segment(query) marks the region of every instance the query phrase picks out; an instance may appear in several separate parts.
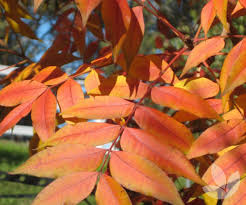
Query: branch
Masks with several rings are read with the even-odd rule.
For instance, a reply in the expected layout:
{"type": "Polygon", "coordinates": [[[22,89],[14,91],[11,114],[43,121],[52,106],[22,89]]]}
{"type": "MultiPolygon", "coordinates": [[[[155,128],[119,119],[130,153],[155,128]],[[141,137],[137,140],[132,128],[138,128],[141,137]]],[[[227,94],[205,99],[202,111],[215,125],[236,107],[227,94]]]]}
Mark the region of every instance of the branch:
{"type": "Polygon", "coordinates": [[[46,186],[52,182],[54,180],[50,178],[42,178],[34,176],[27,175],[23,174],[16,174],[12,175],[6,172],[0,171],[0,181],[7,181],[21,183],[30,185],[41,186],[46,186]]]}

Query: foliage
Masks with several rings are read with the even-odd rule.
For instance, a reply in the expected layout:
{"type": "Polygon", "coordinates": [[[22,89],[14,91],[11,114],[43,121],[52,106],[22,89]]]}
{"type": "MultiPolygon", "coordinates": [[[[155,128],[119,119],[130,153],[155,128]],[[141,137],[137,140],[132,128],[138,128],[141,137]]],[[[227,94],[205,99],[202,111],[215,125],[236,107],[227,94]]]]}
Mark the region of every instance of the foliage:
{"type": "MultiPolygon", "coordinates": [[[[153,204],[212,204],[221,203],[228,205],[246,203],[246,198],[244,193],[246,168],[245,161],[245,139],[246,127],[244,114],[245,110],[246,40],[233,25],[236,19],[246,14],[246,2],[242,0],[208,0],[201,11],[201,16],[196,33],[188,33],[177,25],[173,26],[158,8],[162,8],[163,2],[159,0],[154,1],[146,0],[77,0],[64,2],[53,28],[57,34],[55,40],[39,61],[33,62],[22,53],[6,49],[4,50],[25,59],[20,63],[26,65],[21,69],[17,69],[0,82],[5,86],[0,92],[0,103],[4,116],[0,124],[0,135],[9,129],[30,113],[34,130],[33,137],[30,142],[30,158],[11,174],[23,173],[40,177],[58,178],[41,191],[32,204],[77,204],[91,194],[94,189],[97,204],[136,204],[147,201],[153,204]],[[158,35],[155,39],[154,52],[150,54],[138,54],[146,32],[145,11],[155,19],[158,35]],[[78,60],[84,61],[73,73],[65,72],[62,66],[78,60]],[[178,177],[184,177],[194,182],[191,186],[177,190],[178,177]],[[215,198],[210,198],[203,191],[205,187],[218,187],[215,198]],[[220,188],[224,194],[233,190],[232,197],[218,196],[220,188]],[[81,77],[85,78],[83,87],[76,80],[81,77]],[[97,147],[111,142],[110,148],[97,147]],[[239,179],[232,180],[235,173],[239,174],[239,179]],[[104,122],[96,122],[99,118],[104,122]]],[[[3,15],[9,26],[14,32],[26,37],[38,40],[37,36],[22,18],[32,18],[18,0],[0,0],[3,15]]],[[[196,4],[191,1],[176,1],[181,6],[191,7],[196,4]]],[[[34,0],[34,10],[37,11],[42,4],[42,0],[34,0]]]]}

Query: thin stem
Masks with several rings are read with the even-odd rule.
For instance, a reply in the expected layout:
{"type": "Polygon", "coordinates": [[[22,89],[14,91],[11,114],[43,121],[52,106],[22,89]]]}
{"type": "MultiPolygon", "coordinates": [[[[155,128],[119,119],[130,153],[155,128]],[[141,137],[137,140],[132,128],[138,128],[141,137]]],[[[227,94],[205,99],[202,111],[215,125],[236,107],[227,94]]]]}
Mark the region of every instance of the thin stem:
{"type": "Polygon", "coordinates": [[[193,42],[196,42],[200,33],[202,28],[201,24],[200,24],[198,29],[195,35],[193,42]]]}
{"type": "Polygon", "coordinates": [[[217,82],[217,78],[212,68],[208,65],[206,61],[204,61],[203,64],[210,72],[212,75],[215,81],[216,82],[217,82]]]}
{"type": "Polygon", "coordinates": [[[0,72],[8,69],[14,67],[25,63],[29,61],[26,59],[24,60],[19,62],[15,64],[14,64],[2,69],[0,69],[0,72]]]}
{"type": "Polygon", "coordinates": [[[28,62],[32,63],[32,61],[26,56],[21,54],[16,51],[9,49],[5,48],[7,49],[3,48],[0,48],[0,52],[4,52],[9,53],[14,55],[25,59],[29,61],[28,62]]]}

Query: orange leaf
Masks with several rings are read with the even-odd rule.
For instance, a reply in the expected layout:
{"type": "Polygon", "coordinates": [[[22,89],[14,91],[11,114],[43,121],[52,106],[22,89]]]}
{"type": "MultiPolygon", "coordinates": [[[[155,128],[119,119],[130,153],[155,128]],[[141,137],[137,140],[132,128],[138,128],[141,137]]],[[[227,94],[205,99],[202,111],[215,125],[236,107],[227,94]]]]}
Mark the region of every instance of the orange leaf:
{"type": "Polygon", "coordinates": [[[208,98],[216,96],[219,92],[219,85],[206,78],[199,78],[195,79],[190,79],[192,80],[186,79],[183,80],[173,85],[176,87],[182,88],[192,93],[200,96],[203,98],[208,98]]]}
{"type": "Polygon", "coordinates": [[[189,55],[184,68],[182,72],[181,77],[185,74],[192,68],[197,66],[204,61],[210,57],[216,55],[219,51],[223,49],[225,45],[224,39],[221,37],[213,37],[213,38],[206,40],[203,41],[193,48],[193,49],[189,55]]]}
{"type": "Polygon", "coordinates": [[[97,169],[100,165],[104,157],[106,150],[92,147],[86,147],[82,145],[76,144],[62,144],[54,147],[45,149],[46,150],[41,151],[34,155],[30,158],[22,165],[16,169],[13,173],[22,173],[42,177],[49,177],[53,178],[63,176],[74,172],[87,171],[93,171],[97,169]]]}
{"type": "Polygon", "coordinates": [[[43,69],[37,74],[35,76],[32,80],[34,80],[40,82],[44,82],[45,85],[54,85],[62,82],[68,78],[68,75],[62,71],[59,67],[55,66],[50,66],[43,69]]]}
{"type": "Polygon", "coordinates": [[[243,40],[238,43],[235,47],[233,47],[225,59],[221,72],[220,80],[221,90],[223,94],[224,94],[228,93],[232,91],[237,87],[242,84],[245,83],[246,71],[245,66],[246,68],[246,59],[245,61],[246,55],[246,38],[243,39],[243,40]]]}
{"type": "Polygon", "coordinates": [[[244,7],[246,8],[246,0],[239,0],[240,4],[244,7]]]}
{"type": "Polygon", "coordinates": [[[208,184],[212,185],[216,184],[216,182],[220,180],[220,179],[224,174],[227,180],[230,176],[238,171],[240,176],[242,176],[246,171],[246,166],[245,162],[246,158],[246,144],[243,144],[230,151],[227,152],[216,160],[214,164],[221,168],[222,170],[215,173],[211,171],[212,167],[213,166],[210,166],[203,176],[203,180],[208,184]]]}
{"type": "Polygon", "coordinates": [[[220,120],[222,119],[220,117],[213,108],[203,99],[201,97],[191,93],[181,88],[177,88],[169,86],[163,86],[161,87],[157,87],[153,88],[151,93],[151,97],[154,102],[163,106],[165,106],[178,110],[183,110],[193,114],[201,118],[214,118],[220,120]]]}
{"type": "Polygon", "coordinates": [[[187,152],[189,150],[192,143],[194,139],[193,138],[192,134],[189,129],[185,127],[186,126],[182,124],[167,115],[166,114],[154,109],[142,106],[139,106],[136,110],[134,118],[137,123],[141,128],[158,137],[159,140],[166,144],[172,145],[173,146],[177,148],[183,152],[187,152]]]}
{"type": "MultiPolygon", "coordinates": [[[[230,197],[226,197],[223,201],[223,205],[234,205],[238,204],[238,205],[242,204],[246,204],[246,197],[245,193],[246,187],[246,178],[242,179],[239,183],[238,181],[239,185],[235,191],[230,197]]],[[[236,186],[235,184],[234,186],[236,186]]],[[[233,187],[232,188],[233,190],[233,187]]]]}
{"type": "Polygon", "coordinates": [[[131,17],[131,11],[128,5],[128,4],[127,0],[104,0],[102,3],[102,16],[105,24],[106,34],[107,39],[112,43],[113,49],[113,55],[116,61],[117,58],[120,50],[125,39],[127,34],[128,29],[130,25],[131,17]]]}
{"type": "Polygon", "coordinates": [[[46,140],[54,134],[55,128],[56,108],[56,99],[54,95],[50,89],[49,89],[41,95],[33,104],[33,106],[31,116],[34,128],[42,141],[46,140]]]}
{"type": "MultiPolygon", "coordinates": [[[[177,112],[176,112],[174,116],[172,117],[176,120],[180,122],[191,121],[198,119],[199,118],[191,113],[181,110],[177,112]]],[[[222,107],[222,103],[221,99],[209,99],[205,101],[208,102],[208,103],[218,114],[222,114],[223,112],[222,107]]]]}
{"type": "Polygon", "coordinates": [[[139,129],[129,128],[125,128],[123,135],[122,134],[120,143],[123,150],[125,151],[134,153],[152,161],[158,166],[169,174],[175,174],[179,176],[183,176],[203,185],[205,184],[201,179],[196,173],[192,165],[182,152],[176,149],[163,143],[159,138],[144,131],[139,129]]]}
{"type": "Polygon", "coordinates": [[[75,0],[75,1],[80,12],[82,17],[82,23],[83,27],[85,27],[90,14],[91,14],[92,11],[100,4],[102,0],[75,0]]]}
{"type": "Polygon", "coordinates": [[[109,142],[116,138],[119,133],[120,127],[119,125],[114,125],[106,123],[85,122],[81,122],[74,125],[67,125],[58,131],[50,138],[45,142],[42,145],[42,147],[49,146],[53,146],[59,144],[81,144],[87,146],[95,146],[104,144],[109,142]]]}
{"type": "Polygon", "coordinates": [[[213,1],[214,0],[210,0],[203,8],[201,12],[201,24],[205,34],[206,37],[207,35],[207,34],[213,22],[216,15],[216,12],[214,8],[213,1]]]}
{"type": "Polygon", "coordinates": [[[108,204],[115,205],[130,205],[132,204],[130,199],[125,190],[111,177],[105,174],[103,174],[100,178],[98,185],[97,184],[96,195],[95,193],[97,204],[104,205],[110,205],[108,204]]]}
{"type": "Polygon", "coordinates": [[[19,104],[27,102],[35,99],[44,92],[47,88],[44,84],[34,81],[28,80],[24,80],[26,81],[16,82],[12,83],[4,88],[0,91],[0,105],[5,106],[15,106],[19,104]]]}
{"type": "Polygon", "coordinates": [[[229,32],[229,26],[227,22],[227,12],[228,0],[212,0],[213,2],[214,7],[216,11],[216,13],[218,17],[223,25],[227,32],[229,32]]]}
{"type": "Polygon", "coordinates": [[[19,105],[9,112],[8,114],[3,120],[0,124],[0,136],[6,131],[15,125],[18,121],[24,117],[31,111],[32,105],[33,102],[31,101],[32,102],[27,102],[20,105],[19,105]]]}
{"type": "Polygon", "coordinates": [[[63,118],[64,117],[78,117],[88,119],[108,119],[126,117],[132,112],[134,105],[133,103],[117,97],[107,96],[96,96],[94,99],[94,97],[87,99],[86,99],[75,105],[69,108],[62,113],[63,118]]]}
{"type": "Polygon", "coordinates": [[[194,142],[187,156],[189,159],[205,155],[206,154],[211,154],[216,153],[222,150],[227,147],[235,144],[240,141],[241,141],[242,137],[246,131],[246,122],[243,120],[238,120],[240,119],[236,120],[224,121],[210,127],[202,133],[198,139],[194,142]]]}
{"type": "Polygon", "coordinates": [[[121,184],[128,189],[150,196],[154,197],[160,200],[168,202],[172,204],[179,205],[184,205],[175,186],[173,183],[163,171],[152,162],[141,157],[137,155],[127,152],[116,151],[112,152],[110,162],[110,169],[112,176],[117,182],[121,184]]]}
{"type": "MultiPolygon", "coordinates": [[[[88,95],[105,95],[119,97],[132,100],[141,98],[145,95],[146,91],[147,93],[148,85],[142,82],[128,77],[127,79],[125,76],[121,75],[112,75],[107,79],[103,79],[99,85],[95,87],[91,90],[87,90],[88,95]]],[[[95,78],[91,78],[91,83],[89,84],[95,83],[95,78]]],[[[87,79],[86,83],[90,83],[87,81],[90,79],[87,79]]],[[[98,75],[97,79],[101,79],[99,77],[98,75]]]]}
{"type": "Polygon", "coordinates": [[[69,79],[59,87],[57,93],[57,99],[61,109],[63,111],[72,106],[78,103],[85,98],[81,87],[79,83],[72,79],[69,79]]]}
{"type": "Polygon", "coordinates": [[[32,205],[47,205],[76,204],[83,200],[83,199],[87,198],[92,191],[96,183],[97,178],[98,174],[97,172],[81,172],[77,173],[74,173],[63,177],[56,180],[49,185],[41,191],[35,199],[32,205]]]}
{"type": "MultiPolygon", "coordinates": [[[[151,81],[156,80],[159,76],[160,71],[166,68],[168,64],[167,62],[163,60],[160,56],[156,55],[147,55],[145,56],[136,56],[131,64],[129,71],[129,75],[135,78],[140,80],[151,81]]],[[[166,71],[161,77],[166,83],[171,83],[171,82],[175,83],[179,81],[177,77],[171,68],[169,67],[166,71]]],[[[126,72],[127,69],[123,62],[119,62],[126,72]]]]}
{"type": "Polygon", "coordinates": [[[34,12],[36,12],[40,6],[43,1],[44,0],[34,0],[34,12]]]}
{"type": "Polygon", "coordinates": [[[122,47],[123,53],[124,55],[128,66],[130,66],[131,63],[134,58],[137,54],[140,47],[141,43],[143,39],[145,26],[144,23],[143,12],[143,8],[142,6],[138,6],[131,9],[131,19],[128,31],[124,42],[122,47]]]}

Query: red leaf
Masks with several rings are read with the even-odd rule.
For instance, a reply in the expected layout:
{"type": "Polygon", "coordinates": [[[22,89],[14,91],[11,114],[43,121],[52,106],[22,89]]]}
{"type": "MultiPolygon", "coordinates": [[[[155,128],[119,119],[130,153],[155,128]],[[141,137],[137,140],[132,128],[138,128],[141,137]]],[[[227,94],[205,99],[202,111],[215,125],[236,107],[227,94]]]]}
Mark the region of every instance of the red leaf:
{"type": "Polygon", "coordinates": [[[34,128],[38,134],[41,140],[44,141],[46,140],[54,134],[55,128],[56,107],[56,99],[54,95],[50,89],[49,89],[41,95],[33,104],[33,106],[31,116],[34,128]]]}
{"type": "Polygon", "coordinates": [[[92,191],[96,183],[97,178],[98,174],[97,172],[80,172],[78,173],[74,173],[63,177],[56,180],[49,185],[41,191],[35,199],[32,205],[51,205],[72,204],[76,204],[83,200],[83,199],[87,198],[92,191]]]}
{"type": "Polygon", "coordinates": [[[96,96],[95,98],[93,97],[86,99],[75,105],[69,108],[62,113],[63,117],[76,117],[88,119],[108,119],[126,117],[132,112],[134,105],[133,103],[117,97],[107,96],[96,96]]]}
{"type": "Polygon", "coordinates": [[[0,136],[6,131],[12,127],[20,120],[24,117],[31,111],[32,105],[33,102],[31,101],[32,102],[27,102],[20,105],[19,105],[9,112],[8,114],[3,120],[0,124],[0,136]]]}
{"type": "Polygon", "coordinates": [[[229,121],[224,121],[213,126],[211,126],[201,134],[199,138],[194,142],[187,156],[189,159],[197,157],[207,154],[211,154],[216,153],[224,149],[229,146],[233,145],[241,141],[242,137],[246,132],[246,122],[243,120],[231,120],[229,121]]]}
{"type": "Polygon", "coordinates": [[[118,56],[119,52],[126,37],[128,29],[129,29],[131,18],[131,13],[127,0],[104,0],[102,3],[102,16],[105,24],[106,34],[107,39],[112,43],[113,49],[113,55],[115,59],[116,60],[118,56]]]}
{"type": "Polygon", "coordinates": [[[107,175],[103,174],[104,175],[101,175],[99,182],[97,186],[96,195],[95,193],[97,204],[104,205],[114,204],[121,205],[130,205],[132,204],[130,199],[125,190],[111,177],[107,175]]]}
{"type": "Polygon", "coordinates": [[[131,63],[133,59],[137,54],[141,44],[144,34],[144,30],[145,28],[143,14],[143,8],[142,6],[138,6],[131,9],[131,19],[128,31],[124,42],[122,48],[128,67],[131,63]]]}
{"type": "Polygon", "coordinates": [[[152,162],[141,157],[137,155],[127,152],[122,152],[118,151],[111,154],[110,163],[110,170],[113,177],[117,182],[121,184],[128,189],[150,196],[154,197],[160,200],[168,202],[172,204],[179,205],[184,205],[175,186],[173,183],[163,171],[152,162]]]}
{"type": "Polygon", "coordinates": [[[34,100],[35,99],[44,92],[47,88],[44,84],[34,81],[29,80],[25,80],[25,81],[18,82],[14,82],[4,88],[0,91],[0,105],[5,106],[15,106],[19,104],[34,100]]]}
{"type": "Polygon", "coordinates": [[[69,79],[58,88],[57,95],[57,99],[61,109],[63,111],[72,106],[78,103],[85,98],[81,87],[79,83],[72,79],[69,79]]]}
{"type": "Polygon", "coordinates": [[[212,118],[220,120],[222,119],[220,117],[213,108],[204,100],[201,97],[191,93],[181,88],[177,88],[169,86],[163,86],[161,87],[155,87],[152,89],[151,96],[153,101],[158,104],[172,108],[178,110],[183,110],[193,114],[201,118],[212,118]]]}
{"type": "Polygon", "coordinates": [[[41,145],[42,147],[49,146],[53,146],[59,144],[81,144],[85,146],[95,146],[105,144],[111,141],[117,137],[119,133],[120,127],[119,125],[114,125],[105,123],[85,122],[81,122],[83,123],[78,123],[74,125],[67,125],[62,128],[59,130],[51,137],[41,145]]]}
{"type": "Polygon", "coordinates": [[[196,173],[192,165],[182,152],[176,149],[163,143],[159,138],[144,131],[139,129],[129,128],[125,128],[123,135],[122,134],[120,143],[123,150],[125,151],[134,153],[152,161],[158,166],[169,174],[175,174],[179,176],[183,176],[203,185],[205,184],[201,179],[196,173]]]}
{"type": "Polygon", "coordinates": [[[192,143],[194,139],[193,138],[192,134],[189,129],[185,127],[185,126],[167,115],[166,114],[154,109],[142,106],[139,106],[136,110],[134,117],[137,123],[141,128],[154,135],[157,136],[159,140],[166,144],[172,145],[173,146],[177,148],[183,152],[187,152],[189,150],[192,143]]]}
{"type": "Polygon", "coordinates": [[[30,158],[22,165],[16,169],[13,173],[22,173],[36,176],[41,177],[51,177],[51,178],[63,176],[74,172],[87,171],[93,171],[97,169],[100,165],[104,157],[106,150],[92,147],[86,147],[82,145],[70,144],[62,144],[54,147],[45,149],[46,150],[41,151],[34,155],[30,158]]]}
{"type": "Polygon", "coordinates": [[[82,23],[83,27],[85,27],[90,14],[91,14],[92,11],[100,4],[102,0],[75,0],[75,1],[80,12],[82,17],[82,23]]]}

